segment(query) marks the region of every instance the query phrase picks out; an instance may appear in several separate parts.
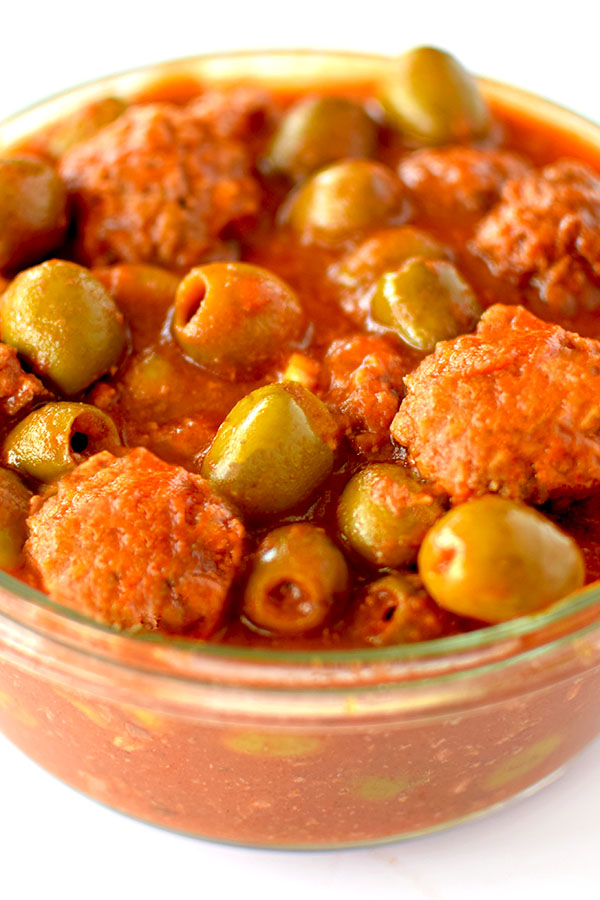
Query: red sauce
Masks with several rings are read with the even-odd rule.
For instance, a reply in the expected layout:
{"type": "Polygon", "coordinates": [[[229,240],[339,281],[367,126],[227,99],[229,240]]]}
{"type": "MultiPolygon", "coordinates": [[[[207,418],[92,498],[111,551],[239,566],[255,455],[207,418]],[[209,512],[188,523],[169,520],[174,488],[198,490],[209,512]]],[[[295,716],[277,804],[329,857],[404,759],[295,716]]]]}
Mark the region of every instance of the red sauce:
{"type": "MultiPolygon", "coordinates": [[[[126,264],[93,268],[121,308],[131,332],[131,348],[118,373],[95,384],[83,398],[104,409],[114,419],[126,447],[144,446],[164,460],[198,474],[204,456],[225,416],[242,397],[261,385],[280,380],[291,353],[302,353],[315,368],[316,391],[326,395],[326,356],[335,340],[359,338],[365,328],[347,310],[344,291],[330,274],[338,262],[365,238],[365,232],[325,245],[302,243],[287,226],[279,224],[277,212],[290,186],[284,179],[262,173],[259,177],[263,197],[258,217],[251,227],[244,227],[231,251],[245,261],[265,267],[287,281],[298,293],[308,324],[301,338],[284,347],[278,361],[249,378],[218,377],[187,359],[171,335],[172,304],[180,273],[141,273],[126,264]]],[[[435,217],[417,203],[413,207],[409,224],[423,229],[443,244],[485,308],[495,303],[517,303],[523,298],[510,282],[494,276],[471,242],[482,211],[435,217]]],[[[291,522],[304,521],[322,526],[335,542],[339,540],[336,518],[337,499],[350,474],[368,462],[403,458],[401,450],[389,439],[367,448],[343,440],[337,455],[334,472],[310,501],[266,525],[248,525],[249,553],[268,529],[291,522]]],[[[240,615],[242,576],[233,591],[225,622],[212,639],[228,643],[300,648],[353,646],[355,641],[344,628],[352,605],[366,582],[373,579],[373,570],[351,557],[349,562],[355,587],[347,605],[316,635],[291,639],[261,633],[240,615]]],[[[494,108],[492,135],[480,145],[483,150],[512,150],[529,163],[540,167],[564,156],[581,159],[598,169],[598,158],[565,135],[510,111],[494,108]]],[[[549,508],[547,512],[575,535],[585,554],[589,582],[600,577],[600,534],[594,500],[573,507],[567,515],[549,508]]],[[[166,78],[136,97],[138,103],[172,102],[181,105],[194,100],[200,88],[192,78],[166,78]]],[[[527,300],[533,311],[584,335],[600,338],[600,317],[595,309],[582,309],[568,316],[558,316],[532,294],[527,300]]],[[[396,133],[381,127],[375,157],[394,169],[411,151],[396,133]]],[[[392,337],[389,346],[406,360],[406,372],[417,365],[424,355],[401,347],[392,337]]],[[[281,92],[271,100],[277,115],[298,98],[291,92],[281,92]]],[[[373,85],[353,86],[351,91],[336,87],[335,92],[360,100],[370,95],[373,85]]],[[[448,633],[480,627],[476,621],[453,619],[448,633]]],[[[259,158],[269,135],[268,127],[253,153],[259,158]]],[[[36,583],[35,574],[24,572],[24,577],[36,583]]],[[[367,408],[366,415],[378,416],[377,410],[367,408]]],[[[61,255],[75,252],[71,245],[61,255]]]]}

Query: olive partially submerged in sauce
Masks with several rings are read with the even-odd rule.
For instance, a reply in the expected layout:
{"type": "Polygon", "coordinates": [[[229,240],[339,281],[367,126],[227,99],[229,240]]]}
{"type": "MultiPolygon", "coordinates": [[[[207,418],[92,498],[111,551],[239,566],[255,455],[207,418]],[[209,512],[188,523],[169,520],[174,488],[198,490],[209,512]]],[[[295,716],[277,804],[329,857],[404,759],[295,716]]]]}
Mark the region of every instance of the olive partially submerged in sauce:
{"type": "Polygon", "coordinates": [[[439,605],[452,612],[493,623],[536,612],[560,600],[583,585],[585,569],[582,553],[573,539],[537,510],[496,495],[488,495],[455,507],[436,523],[425,537],[418,556],[419,571],[427,589],[439,605]]]}
{"type": "Polygon", "coordinates": [[[378,567],[394,567],[409,566],[414,563],[421,541],[430,527],[443,512],[441,501],[421,484],[401,465],[390,463],[374,463],[361,470],[346,484],[338,505],[337,514],[341,535],[350,549],[372,565],[378,567]]]}
{"type": "Polygon", "coordinates": [[[371,300],[371,313],[375,321],[393,330],[406,344],[419,350],[431,352],[439,341],[448,340],[474,329],[482,312],[481,308],[473,290],[452,264],[443,260],[416,259],[409,260],[397,270],[386,273],[379,279],[371,300]]]}
{"type": "Polygon", "coordinates": [[[2,340],[14,347],[38,375],[47,379],[67,396],[76,395],[94,381],[116,367],[125,350],[127,335],[123,316],[101,282],[85,267],[63,260],[51,260],[20,273],[8,287],[2,298],[2,312],[0,330],[2,340]]]}
{"type": "Polygon", "coordinates": [[[281,527],[269,533],[259,544],[244,594],[243,613],[257,626],[278,635],[299,635],[313,631],[325,624],[337,602],[345,597],[349,584],[349,572],[343,555],[322,529],[307,523],[299,523],[281,527]]]}
{"type": "Polygon", "coordinates": [[[239,401],[223,422],[203,462],[202,474],[246,515],[252,518],[268,516],[283,512],[308,499],[332,471],[336,442],[337,428],[325,404],[299,383],[288,382],[283,384],[272,384],[252,392],[239,401]]]}
{"type": "Polygon", "coordinates": [[[410,139],[420,144],[440,144],[470,140],[484,136],[489,128],[489,111],[475,81],[456,58],[444,51],[433,47],[419,47],[407,52],[391,64],[389,74],[380,85],[380,99],[391,123],[410,139]]]}
{"type": "Polygon", "coordinates": [[[292,193],[282,210],[281,219],[306,242],[340,240],[357,231],[380,224],[389,219],[405,219],[406,208],[401,185],[396,175],[386,166],[381,163],[364,159],[350,159],[333,164],[315,174],[292,193]]]}
{"type": "Polygon", "coordinates": [[[63,183],[50,164],[40,159],[18,157],[0,159],[0,271],[11,270],[20,266],[37,262],[58,245],[64,236],[67,224],[67,193],[63,183]]]}
{"type": "Polygon", "coordinates": [[[112,420],[105,412],[89,404],[69,402],[48,403],[32,412],[17,424],[8,434],[2,447],[2,457],[6,464],[20,472],[43,482],[50,482],[65,474],[85,459],[103,450],[116,451],[121,444],[118,432],[112,420]]]}
{"type": "Polygon", "coordinates": [[[264,163],[269,170],[283,172],[296,181],[337,160],[352,157],[369,157],[375,148],[376,140],[376,125],[360,103],[341,97],[307,97],[297,103],[289,110],[276,131],[264,163]]]}
{"type": "Polygon", "coordinates": [[[303,314],[297,295],[287,283],[266,269],[245,263],[216,262],[191,269],[178,286],[175,301],[172,330],[175,339],[183,351],[197,363],[226,376],[231,374],[248,375],[262,365],[277,360],[281,353],[282,345],[297,337],[302,326],[303,314]]]}

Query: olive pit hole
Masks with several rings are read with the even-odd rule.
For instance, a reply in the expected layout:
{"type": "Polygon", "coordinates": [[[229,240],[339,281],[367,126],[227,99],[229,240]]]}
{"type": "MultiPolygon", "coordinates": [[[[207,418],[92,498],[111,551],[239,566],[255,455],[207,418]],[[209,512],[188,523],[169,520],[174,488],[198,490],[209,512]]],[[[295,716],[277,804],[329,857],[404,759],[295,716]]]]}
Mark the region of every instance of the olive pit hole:
{"type": "Polygon", "coordinates": [[[187,327],[199,310],[207,294],[207,288],[203,279],[196,279],[191,286],[186,284],[186,290],[184,298],[180,306],[179,315],[181,327],[187,327]]]}
{"type": "Polygon", "coordinates": [[[118,443],[118,438],[112,431],[108,422],[100,415],[86,410],[78,415],[72,422],[69,440],[69,448],[74,458],[83,457],[87,458],[103,450],[113,451],[118,443]]]}
{"type": "Polygon", "coordinates": [[[387,623],[392,620],[396,611],[396,605],[389,605],[384,611],[382,615],[382,621],[387,623]]]}
{"type": "Polygon", "coordinates": [[[71,436],[70,443],[71,451],[75,454],[80,455],[84,453],[88,447],[89,441],[88,435],[80,431],[75,431],[71,436]]]}
{"type": "Polygon", "coordinates": [[[278,613],[285,616],[294,617],[298,615],[307,615],[310,611],[312,607],[311,598],[297,581],[289,580],[281,580],[270,587],[267,593],[267,599],[272,606],[277,609],[278,613]]]}

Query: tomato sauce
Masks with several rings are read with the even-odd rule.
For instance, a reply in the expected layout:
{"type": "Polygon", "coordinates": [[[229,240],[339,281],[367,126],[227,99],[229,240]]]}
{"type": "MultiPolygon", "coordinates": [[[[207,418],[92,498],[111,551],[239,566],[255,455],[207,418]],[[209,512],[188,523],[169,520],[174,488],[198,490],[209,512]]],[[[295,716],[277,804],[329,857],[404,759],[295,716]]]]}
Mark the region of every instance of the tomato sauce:
{"type": "MultiPolygon", "coordinates": [[[[248,378],[219,376],[198,366],[184,355],[172,336],[173,303],[182,272],[119,263],[93,267],[93,271],[114,298],[129,326],[130,348],[117,374],[100,379],[82,398],[112,416],[126,448],[144,446],[165,461],[197,473],[221,423],[237,402],[256,388],[284,379],[289,359],[298,357],[312,372],[311,388],[326,398],[331,365],[329,358],[333,342],[360,340],[366,328],[402,359],[404,374],[415,368],[426,354],[404,348],[361,315],[353,315],[348,290],[335,276],[340,265],[365,238],[365,232],[325,243],[306,243],[282,220],[280,211],[290,187],[288,181],[259,165],[257,175],[263,197],[256,217],[220,248],[217,256],[236,258],[263,267],[283,278],[297,293],[306,316],[302,336],[282,347],[279,359],[248,378]]],[[[451,215],[431,215],[428,204],[436,196],[424,194],[425,203],[412,203],[408,222],[440,242],[474,291],[481,305],[525,303],[538,315],[585,335],[600,338],[600,316],[592,303],[561,315],[540,300],[535,290],[515,288],[514,282],[495,276],[472,242],[478,224],[490,205],[459,210],[451,215]]],[[[335,511],[341,491],[351,475],[366,463],[404,459],[403,450],[390,439],[340,443],[334,471],[311,500],[266,524],[248,524],[247,562],[266,531],[290,522],[310,522],[323,528],[335,542],[339,540],[335,511]]],[[[261,632],[240,613],[246,567],[241,567],[224,622],[212,640],[234,644],[298,648],[355,646],[345,626],[353,600],[372,576],[372,569],[351,555],[348,561],[355,589],[349,600],[318,634],[291,639],[261,632]]],[[[474,146],[476,150],[516,153],[525,165],[543,166],[567,156],[600,168],[589,148],[576,145],[565,136],[511,111],[494,107],[490,135],[474,146]]],[[[600,577],[600,537],[595,500],[571,506],[568,514],[550,505],[546,512],[576,537],[585,554],[588,582],[600,577]]],[[[174,79],[153,85],[135,98],[139,104],[174,103],[184,108],[203,92],[193,78],[174,79]]],[[[395,170],[413,151],[398,133],[380,124],[375,158],[395,170]]],[[[254,156],[259,161],[264,154],[270,131],[263,126],[268,114],[252,112],[254,156]]],[[[380,394],[367,395],[359,414],[385,431],[380,394]]],[[[270,94],[269,102],[278,117],[303,95],[288,91],[270,94]]],[[[368,99],[374,87],[368,84],[335,91],[358,101],[368,99]]],[[[399,403],[402,391],[400,376],[395,385],[384,384],[388,403],[399,403]]],[[[468,631],[481,625],[475,620],[453,619],[451,631],[468,631]]],[[[68,243],[56,256],[77,255],[77,246],[68,243]]],[[[329,406],[340,416],[342,401],[332,395],[329,406]]],[[[38,154],[45,144],[39,136],[31,143],[38,154]]],[[[22,577],[36,585],[35,572],[25,570],[22,577]]],[[[351,392],[353,373],[341,374],[351,392]]]]}
{"type": "MultiPolygon", "coordinates": [[[[177,282],[165,280],[153,290],[131,283],[131,272],[117,266],[95,271],[118,301],[132,330],[132,352],[118,378],[106,380],[92,389],[91,399],[112,415],[128,446],[144,445],[164,459],[197,472],[220,423],[238,400],[257,387],[281,379],[285,361],[252,381],[228,381],[201,370],[183,356],[170,335],[170,314],[177,282]],[[150,372],[154,368],[160,373],[158,383],[150,372]]],[[[286,227],[278,224],[276,213],[289,186],[279,179],[263,179],[268,199],[257,227],[249,231],[241,242],[240,257],[277,273],[298,292],[309,324],[301,341],[288,349],[305,354],[322,366],[325,354],[334,340],[361,335],[364,331],[344,311],[340,290],[330,276],[336,265],[363,236],[327,246],[302,245],[286,227]]],[[[409,223],[425,230],[444,244],[484,305],[521,302],[513,287],[494,276],[470,244],[479,216],[436,220],[416,210],[409,223]]],[[[493,109],[496,128],[486,145],[515,152],[538,167],[565,156],[579,158],[598,169],[598,161],[587,147],[576,146],[564,136],[505,109],[493,109]]],[[[340,451],[335,471],[311,504],[280,521],[313,521],[336,537],[336,502],[349,475],[367,461],[398,458],[398,449],[389,442],[366,456],[355,453],[345,444],[340,451]]],[[[343,628],[344,613],[315,637],[292,640],[262,634],[236,615],[240,597],[232,603],[229,624],[213,639],[245,645],[300,648],[352,646],[343,628]]],[[[600,532],[597,526],[596,500],[572,506],[568,515],[546,511],[575,536],[585,552],[588,582],[600,577],[600,532]]],[[[537,315],[560,322],[564,327],[592,337],[600,337],[600,317],[596,311],[579,310],[575,316],[557,317],[532,296],[528,301],[537,315]]],[[[380,139],[378,158],[394,169],[408,151],[400,136],[385,131],[380,139]]],[[[164,85],[142,97],[146,103],[156,99],[182,102],[191,100],[190,85],[164,85]]],[[[369,569],[353,561],[353,577],[359,586],[369,580],[369,569]]],[[[253,547],[268,528],[260,526],[250,534],[253,547]]],[[[463,620],[459,626],[462,631],[478,627],[478,622],[463,620]]],[[[368,86],[363,91],[354,87],[351,96],[357,99],[368,95],[368,86]]],[[[287,93],[282,99],[286,107],[299,98],[287,93]]],[[[416,366],[423,356],[414,351],[412,365],[416,366]]]]}

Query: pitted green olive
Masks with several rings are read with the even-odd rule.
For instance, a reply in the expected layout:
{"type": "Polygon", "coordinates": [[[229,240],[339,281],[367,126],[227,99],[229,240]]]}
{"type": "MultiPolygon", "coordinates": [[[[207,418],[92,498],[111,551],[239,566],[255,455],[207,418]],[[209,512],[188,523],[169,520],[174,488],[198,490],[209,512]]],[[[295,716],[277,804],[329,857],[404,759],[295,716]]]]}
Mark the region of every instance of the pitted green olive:
{"type": "Polygon", "coordinates": [[[473,330],[483,312],[472,289],[452,264],[441,260],[411,259],[396,271],[383,274],[377,284],[371,300],[371,314],[374,321],[395,331],[407,345],[429,353],[439,341],[448,340],[473,330]]]}
{"type": "Polygon", "coordinates": [[[6,465],[42,482],[51,482],[72,469],[86,458],[103,450],[115,451],[120,445],[119,435],[111,418],[96,407],[87,404],[68,402],[58,402],[47,404],[29,414],[10,431],[4,442],[2,456],[6,465]]]}
{"type": "Polygon", "coordinates": [[[323,97],[308,97],[299,101],[287,112],[275,134],[265,162],[269,170],[283,172],[296,181],[337,160],[354,157],[369,157],[373,152],[376,140],[376,126],[360,103],[340,97],[327,96],[323,97]]]}
{"type": "Polygon", "coordinates": [[[419,576],[411,573],[392,573],[378,579],[367,586],[350,618],[349,633],[354,640],[376,646],[383,646],[412,643],[435,639],[451,633],[453,624],[452,617],[434,603],[425,590],[419,576]]]}
{"type": "Polygon", "coordinates": [[[351,159],[336,163],[320,171],[305,182],[291,194],[282,211],[282,219],[306,241],[317,240],[328,241],[341,239],[359,230],[380,224],[391,218],[401,218],[404,214],[403,190],[398,178],[390,169],[378,162],[362,159],[351,159]]]}
{"type": "Polygon", "coordinates": [[[309,391],[297,383],[287,382],[282,384],[272,384],[255,390],[238,402],[221,425],[203,462],[202,474],[249,518],[261,517],[283,512],[308,499],[331,472],[333,464],[337,427],[325,405],[309,391]]]}
{"type": "Polygon", "coordinates": [[[401,465],[390,463],[375,463],[364,468],[349,481],[342,494],[338,506],[338,524],[344,540],[353,551],[374,566],[395,568],[412,565],[415,561],[422,539],[433,524],[444,512],[440,502],[401,465]]]}
{"type": "Polygon", "coordinates": [[[196,362],[220,374],[249,374],[262,364],[274,361],[281,355],[282,346],[299,335],[303,320],[302,309],[294,290],[282,280],[264,268],[244,263],[217,262],[191,269],[180,283],[176,293],[173,322],[173,335],[183,351],[196,362]]]}
{"type": "Polygon", "coordinates": [[[392,64],[389,75],[380,86],[380,99],[390,121],[394,125],[408,137],[418,143],[431,145],[462,141],[484,136],[489,128],[489,111],[474,79],[452,55],[439,49],[430,47],[420,47],[407,52],[392,64]]]}
{"type": "Polygon", "coordinates": [[[326,623],[335,604],[347,594],[349,579],[348,569],[342,553],[320,528],[304,523],[282,526],[268,534],[259,544],[244,594],[243,613],[253,624],[274,634],[292,636],[310,632],[326,623]]]}
{"type": "Polygon", "coordinates": [[[103,285],[84,267],[61,260],[51,260],[19,274],[9,286],[2,298],[1,333],[2,340],[14,347],[36,373],[52,382],[61,392],[69,396],[77,394],[117,365],[125,349],[126,331],[122,315],[103,285]]]}
{"type": "Polygon", "coordinates": [[[408,260],[416,257],[437,260],[447,259],[451,253],[446,247],[427,233],[410,225],[383,229],[378,231],[344,256],[332,273],[336,281],[345,287],[363,289],[376,282],[384,273],[396,270],[408,260]]]}
{"type": "Polygon", "coordinates": [[[418,557],[419,571],[427,590],[440,606],[459,615],[469,616],[490,623],[497,623],[541,610],[579,588],[584,583],[584,563],[582,554],[575,541],[537,510],[495,495],[487,495],[455,507],[436,523],[424,538],[418,557]]]}

